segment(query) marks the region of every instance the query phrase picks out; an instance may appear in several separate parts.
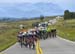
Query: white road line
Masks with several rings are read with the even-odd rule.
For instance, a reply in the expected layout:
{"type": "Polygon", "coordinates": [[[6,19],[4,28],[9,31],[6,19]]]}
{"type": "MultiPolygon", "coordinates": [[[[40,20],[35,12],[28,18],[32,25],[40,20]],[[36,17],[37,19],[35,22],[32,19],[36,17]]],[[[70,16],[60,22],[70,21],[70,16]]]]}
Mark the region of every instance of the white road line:
{"type": "Polygon", "coordinates": [[[58,36],[56,37],[60,39],[61,39],[70,43],[71,43],[75,44],[75,42],[62,38],[58,36]]]}

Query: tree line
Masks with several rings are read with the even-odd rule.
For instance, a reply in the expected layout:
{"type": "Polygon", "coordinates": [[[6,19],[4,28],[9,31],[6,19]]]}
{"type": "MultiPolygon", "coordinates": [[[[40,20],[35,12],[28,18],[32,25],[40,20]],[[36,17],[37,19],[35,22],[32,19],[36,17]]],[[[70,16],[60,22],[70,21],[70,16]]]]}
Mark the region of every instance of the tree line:
{"type": "Polygon", "coordinates": [[[75,19],[75,12],[70,12],[69,10],[65,10],[64,13],[64,19],[75,19]]]}

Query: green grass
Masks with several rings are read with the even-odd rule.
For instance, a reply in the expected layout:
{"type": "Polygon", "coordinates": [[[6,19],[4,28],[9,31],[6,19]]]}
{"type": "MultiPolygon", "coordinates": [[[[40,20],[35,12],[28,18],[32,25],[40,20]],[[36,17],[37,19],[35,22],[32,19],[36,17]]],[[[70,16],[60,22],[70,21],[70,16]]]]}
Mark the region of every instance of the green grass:
{"type": "Polygon", "coordinates": [[[10,29],[8,30],[4,33],[0,35],[0,51],[1,51],[7,48],[16,42],[17,30],[15,29],[10,29]]]}
{"type": "Polygon", "coordinates": [[[56,25],[57,31],[58,29],[57,33],[60,37],[73,41],[75,41],[75,19],[71,19],[73,20],[68,20],[62,21],[64,20],[59,20],[56,25]]]}
{"type": "Polygon", "coordinates": [[[18,25],[10,22],[11,23],[7,23],[4,22],[0,23],[0,52],[6,49],[15,43],[16,43],[16,39],[17,33],[19,29],[18,30],[18,25]]]}

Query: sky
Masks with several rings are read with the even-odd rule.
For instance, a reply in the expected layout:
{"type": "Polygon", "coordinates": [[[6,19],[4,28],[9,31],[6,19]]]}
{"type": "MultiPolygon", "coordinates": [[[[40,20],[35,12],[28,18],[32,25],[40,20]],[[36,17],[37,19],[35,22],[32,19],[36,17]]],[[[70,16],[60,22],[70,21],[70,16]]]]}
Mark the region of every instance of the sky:
{"type": "Polygon", "coordinates": [[[48,3],[46,2],[50,3],[48,2],[58,4],[60,7],[64,9],[64,10],[69,9],[72,11],[75,11],[75,5],[74,7],[75,3],[75,0],[0,0],[0,3],[13,3],[11,4],[18,3],[36,3],[40,2],[44,2],[48,3]]]}
{"type": "Polygon", "coordinates": [[[71,3],[75,0],[0,0],[0,3],[15,3],[28,2],[32,3],[41,2],[54,2],[58,3],[62,2],[67,3],[65,2],[70,3],[71,1],[71,3]]]}

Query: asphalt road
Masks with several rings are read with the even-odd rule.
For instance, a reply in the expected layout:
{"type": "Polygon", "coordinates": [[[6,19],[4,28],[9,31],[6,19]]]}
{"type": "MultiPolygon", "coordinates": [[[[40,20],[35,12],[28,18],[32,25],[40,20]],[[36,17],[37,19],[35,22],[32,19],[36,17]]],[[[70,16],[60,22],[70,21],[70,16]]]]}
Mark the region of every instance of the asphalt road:
{"type": "MultiPolygon", "coordinates": [[[[43,51],[43,54],[75,54],[75,43],[68,42],[63,40],[59,38],[50,38],[52,39],[49,38],[45,40],[40,40],[40,45],[43,51]]],[[[27,48],[24,47],[24,45],[22,49],[19,44],[20,43],[16,43],[16,44],[12,46],[6,50],[1,53],[6,54],[36,54],[36,50],[31,50],[27,48]]]]}
{"type": "Polygon", "coordinates": [[[75,43],[72,43],[64,40],[60,38],[55,38],[53,39],[54,38],[50,39],[40,41],[41,44],[40,44],[43,51],[43,54],[75,54],[75,43]]]}
{"type": "Polygon", "coordinates": [[[18,44],[17,42],[16,44],[12,46],[6,50],[1,53],[4,54],[36,54],[36,51],[35,50],[31,50],[27,48],[26,49],[24,45],[21,49],[19,42],[18,44]]]}

